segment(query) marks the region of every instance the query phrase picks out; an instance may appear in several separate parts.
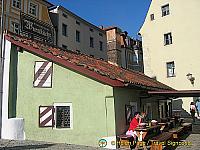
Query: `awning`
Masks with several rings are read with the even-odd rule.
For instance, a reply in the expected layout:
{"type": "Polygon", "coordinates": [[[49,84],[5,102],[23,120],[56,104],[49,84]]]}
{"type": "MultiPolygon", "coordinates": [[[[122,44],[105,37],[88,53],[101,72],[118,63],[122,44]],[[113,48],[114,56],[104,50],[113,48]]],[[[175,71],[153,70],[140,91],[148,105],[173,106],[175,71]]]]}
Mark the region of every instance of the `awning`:
{"type": "Polygon", "coordinates": [[[200,90],[172,90],[174,91],[170,90],[166,90],[164,91],[148,91],[148,94],[153,95],[159,96],[172,97],[172,98],[177,97],[175,98],[180,97],[200,97],[200,90]]]}

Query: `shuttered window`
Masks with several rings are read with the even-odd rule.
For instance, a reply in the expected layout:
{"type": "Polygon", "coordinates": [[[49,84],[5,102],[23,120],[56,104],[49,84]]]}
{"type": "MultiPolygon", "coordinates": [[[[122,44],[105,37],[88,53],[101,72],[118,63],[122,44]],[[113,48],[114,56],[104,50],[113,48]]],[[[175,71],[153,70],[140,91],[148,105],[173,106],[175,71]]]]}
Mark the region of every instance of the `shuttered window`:
{"type": "Polygon", "coordinates": [[[34,87],[41,88],[48,88],[52,87],[52,73],[53,71],[52,66],[52,62],[44,61],[37,61],[35,62],[34,77],[34,83],[33,81],[34,87]]]}
{"type": "Polygon", "coordinates": [[[72,107],[72,103],[55,103],[54,106],[39,106],[39,127],[52,127],[58,129],[64,128],[67,129],[72,129],[73,125],[73,118],[72,107]]]}
{"type": "Polygon", "coordinates": [[[39,127],[53,127],[54,125],[54,107],[52,106],[39,106],[39,127]]]}

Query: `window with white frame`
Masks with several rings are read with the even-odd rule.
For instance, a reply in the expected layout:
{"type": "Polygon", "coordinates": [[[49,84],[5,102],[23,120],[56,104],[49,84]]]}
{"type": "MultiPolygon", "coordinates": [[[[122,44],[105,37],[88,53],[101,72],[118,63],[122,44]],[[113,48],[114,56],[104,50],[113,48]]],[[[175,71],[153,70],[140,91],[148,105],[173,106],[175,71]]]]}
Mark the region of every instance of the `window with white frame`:
{"type": "Polygon", "coordinates": [[[34,3],[30,2],[29,5],[29,13],[35,16],[37,16],[38,12],[38,5],[34,3]]]}
{"type": "Polygon", "coordinates": [[[12,7],[14,7],[20,9],[21,9],[21,0],[12,0],[12,7]]]}
{"type": "Polygon", "coordinates": [[[54,104],[55,112],[55,127],[58,128],[67,128],[72,129],[73,125],[72,122],[73,124],[73,120],[72,120],[73,118],[72,103],[56,103],[54,104]]]}
{"type": "Polygon", "coordinates": [[[162,16],[165,16],[170,14],[169,9],[169,4],[165,5],[161,7],[162,12],[162,16]]]}
{"type": "Polygon", "coordinates": [[[34,75],[34,80],[33,84],[35,88],[51,88],[52,86],[52,79],[53,67],[52,62],[46,61],[37,61],[35,62],[34,75]]]}
{"type": "Polygon", "coordinates": [[[20,32],[20,24],[15,22],[12,22],[12,28],[14,33],[19,34],[20,32]]]}
{"type": "Polygon", "coordinates": [[[164,45],[168,45],[172,44],[172,34],[171,33],[167,33],[165,34],[164,35],[164,45]]]}
{"type": "Polygon", "coordinates": [[[172,62],[168,62],[166,63],[167,67],[167,77],[175,77],[175,64],[173,60],[172,62]]]}

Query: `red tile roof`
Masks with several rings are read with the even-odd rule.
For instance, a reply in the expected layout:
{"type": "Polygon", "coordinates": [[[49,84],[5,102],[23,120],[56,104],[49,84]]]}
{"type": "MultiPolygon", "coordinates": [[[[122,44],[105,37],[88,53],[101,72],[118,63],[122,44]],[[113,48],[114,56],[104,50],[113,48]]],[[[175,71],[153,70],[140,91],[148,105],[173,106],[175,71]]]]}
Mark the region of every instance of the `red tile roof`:
{"type": "Polygon", "coordinates": [[[23,48],[27,51],[34,54],[49,60],[62,66],[89,77],[98,81],[102,83],[107,84],[114,87],[120,87],[131,86],[138,87],[146,89],[155,90],[173,90],[172,88],[151,78],[147,76],[142,73],[135,71],[131,71],[121,68],[121,67],[110,64],[108,62],[98,59],[93,58],[89,56],[83,54],[79,54],[74,52],[68,51],[64,51],[58,48],[52,47],[26,38],[9,33],[5,35],[5,38],[12,43],[18,46],[23,48]]]}

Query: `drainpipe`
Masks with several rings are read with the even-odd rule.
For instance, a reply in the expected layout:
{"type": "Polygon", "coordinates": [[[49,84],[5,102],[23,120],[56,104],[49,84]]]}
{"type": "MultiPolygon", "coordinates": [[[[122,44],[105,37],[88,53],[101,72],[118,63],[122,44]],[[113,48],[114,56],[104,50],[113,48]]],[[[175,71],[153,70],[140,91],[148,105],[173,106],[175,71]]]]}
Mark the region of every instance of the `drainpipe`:
{"type": "Polygon", "coordinates": [[[5,52],[3,46],[3,40],[4,24],[4,0],[2,0],[2,4],[1,19],[1,26],[0,31],[1,29],[0,44],[0,60],[1,58],[0,63],[0,138],[1,138],[2,122],[2,106],[3,90],[3,81],[4,65],[4,58],[5,52]]]}

